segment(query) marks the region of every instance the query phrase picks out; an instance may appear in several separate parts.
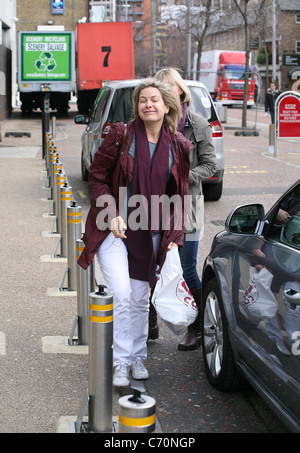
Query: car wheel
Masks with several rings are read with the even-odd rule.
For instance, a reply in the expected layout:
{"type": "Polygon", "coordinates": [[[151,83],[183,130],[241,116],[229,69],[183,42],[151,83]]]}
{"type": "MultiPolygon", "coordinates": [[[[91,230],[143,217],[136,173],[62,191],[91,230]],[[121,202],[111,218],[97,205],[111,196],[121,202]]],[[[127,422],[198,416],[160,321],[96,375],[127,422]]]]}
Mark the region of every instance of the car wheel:
{"type": "Polygon", "coordinates": [[[81,169],[82,177],[83,181],[88,181],[89,172],[88,171],[85,165],[83,157],[83,154],[81,154],[81,169]]]}
{"type": "Polygon", "coordinates": [[[228,325],[225,313],[220,289],[217,281],[214,277],[205,286],[203,294],[202,319],[202,345],[203,355],[206,373],[209,381],[216,389],[223,391],[236,390],[244,387],[245,381],[237,369],[235,363],[229,336],[228,325]]]}
{"type": "Polygon", "coordinates": [[[223,181],[221,181],[221,182],[213,184],[203,184],[203,192],[205,199],[205,201],[217,201],[221,198],[223,189],[223,181]]]}

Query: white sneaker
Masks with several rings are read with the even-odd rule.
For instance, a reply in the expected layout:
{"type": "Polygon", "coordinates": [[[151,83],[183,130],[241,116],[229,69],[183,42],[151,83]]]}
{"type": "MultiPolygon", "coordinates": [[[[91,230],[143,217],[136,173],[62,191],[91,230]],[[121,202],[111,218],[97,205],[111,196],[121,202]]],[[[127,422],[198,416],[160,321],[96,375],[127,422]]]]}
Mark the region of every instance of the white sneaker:
{"type": "Polygon", "coordinates": [[[132,377],[135,379],[146,379],[149,377],[149,373],[145,367],[141,359],[139,358],[137,358],[134,364],[131,365],[131,369],[132,377]]]}
{"type": "Polygon", "coordinates": [[[115,369],[113,377],[113,385],[116,386],[128,386],[130,381],[129,380],[129,366],[127,363],[123,363],[115,367],[115,369]]]}

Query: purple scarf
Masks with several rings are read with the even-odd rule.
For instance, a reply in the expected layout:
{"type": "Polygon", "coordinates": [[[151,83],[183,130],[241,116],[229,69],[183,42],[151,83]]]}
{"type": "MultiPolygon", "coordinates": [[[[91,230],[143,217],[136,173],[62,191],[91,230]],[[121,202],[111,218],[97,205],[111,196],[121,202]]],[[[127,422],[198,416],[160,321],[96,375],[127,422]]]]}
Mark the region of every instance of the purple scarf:
{"type": "MultiPolygon", "coordinates": [[[[166,192],[166,188],[169,172],[169,156],[170,134],[167,126],[163,125],[160,136],[153,155],[151,166],[150,165],[150,153],[148,140],[144,124],[141,119],[137,119],[134,124],[135,134],[135,151],[134,168],[132,186],[132,195],[142,195],[146,198],[148,206],[143,206],[148,219],[148,228],[135,230],[130,229],[130,221],[128,222],[125,242],[128,251],[129,273],[131,278],[144,281],[149,281],[150,287],[155,283],[155,258],[153,249],[151,225],[151,195],[163,196],[166,192]]],[[[128,207],[128,218],[135,209],[140,209],[140,206],[128,207]]],[[[161,210],[160,213],[159,222],[161,217],[161,210]]]]}

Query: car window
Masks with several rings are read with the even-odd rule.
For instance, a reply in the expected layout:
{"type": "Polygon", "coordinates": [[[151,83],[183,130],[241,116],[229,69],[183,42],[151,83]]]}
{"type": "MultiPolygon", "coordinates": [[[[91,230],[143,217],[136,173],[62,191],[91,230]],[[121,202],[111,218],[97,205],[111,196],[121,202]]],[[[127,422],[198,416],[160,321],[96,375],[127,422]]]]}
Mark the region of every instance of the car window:
{"type": "MultiPolygon", "coordinates": [[[[133,119],[133,110],[132,95],[135,87],[127,87],[125,88],[120,88],[115,90],[107,119],[108,123],[121,122],[126,123],[133,119]]],[[[194,86],[189,86],[192,98],[191,109],[211,122],[218,121],[214,107],[210,98],[206,91],[202,87],[194,86]]]]}
{"type": "Polygon", "coordinates": [[[201,87],[195,86],[189,86],[192,98],[191,109],[208,120],[209,122],[213,122],[217,120],[217,116],[216,115],[215,110],[208,95],[205,90],[201,87]]]}
{"type": "Polygon", "coordinates": [[[105,107],[110,95],[111,89],[107,88],[108,87],[103,87],[99,92],[96,98],[92,111],[91,115],[90,122],[99,122],[102,118],[105,107]]]}
{"type": "Polygon", "coordinates": [[[112,123],[117,122],[122,122],[126,123],[133,119],[133,107],[132,96],[134,87],[125,87],[127,88],[116,89],[114,93],[107,120],[107,121],[112,123]]]}
{"type": "Polygon", "coordinates": [[[300,183],[296,188],[291,191],[280,203],[278,210],[273,222],[269,235],[271,238],[276,240],[286,245],[292,246],[296,249],[300,250],[300,183]]]}

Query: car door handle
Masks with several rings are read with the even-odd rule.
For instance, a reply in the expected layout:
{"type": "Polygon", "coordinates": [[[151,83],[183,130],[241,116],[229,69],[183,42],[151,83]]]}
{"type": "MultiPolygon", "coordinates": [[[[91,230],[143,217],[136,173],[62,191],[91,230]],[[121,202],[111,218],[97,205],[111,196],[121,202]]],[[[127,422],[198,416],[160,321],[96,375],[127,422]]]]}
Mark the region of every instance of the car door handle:
{"type": "Polygon", "coordinates": [[[284,296],[289,302],[294,304],[296,305],[300,305],[300,293],[292,289],[285,289],[283,292],[284,296]]]}

